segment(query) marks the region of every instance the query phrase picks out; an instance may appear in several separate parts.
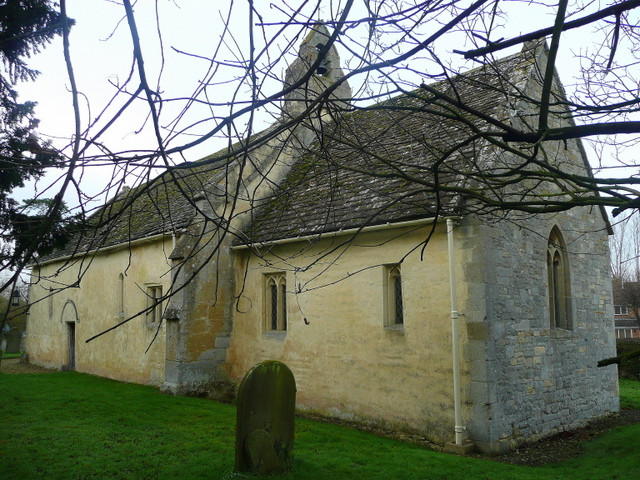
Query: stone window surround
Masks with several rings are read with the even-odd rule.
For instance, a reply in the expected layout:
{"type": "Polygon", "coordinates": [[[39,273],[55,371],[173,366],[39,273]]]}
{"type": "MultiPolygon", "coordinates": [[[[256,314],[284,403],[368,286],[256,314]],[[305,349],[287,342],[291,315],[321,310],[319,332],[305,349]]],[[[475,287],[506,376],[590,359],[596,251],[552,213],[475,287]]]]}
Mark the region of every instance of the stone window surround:
{"type": "Polygon", "coordinates": [[[573,317],[571,297],[570,266],[566,248],[564,240],[559,228],[555,225],[551,231],[548,238],[546,258],[548,283],[549,324],[551,329],[556,329],[570,331],[573,329],[573,317]]]}
{"type": "Polygon", "coordinates": [[[54,318],[54,289],[51,287],[49,287],[48,290],[47,307],[49,318],[53,320],[54,318]]]}
{"type": "Polygon", "coordinates": [[[287,330],[287,317],[286,272],[281,271],[277,272],[265,273],[263,279],[263,310],[264,314],[263,331],[266,334],[285,334],[287,330]]]}
{"type": "Polygon", "coordinates": [[[125,274],[122,272],[118,274],[117,287],[117,310],[115,315],[117,320],[124,319],[125,315],[124,300],[125,302],[125,293],[124,286],[125,274]]]}
{"type": "Polygon", "coordinates": [[[146,308],[148,308],[146,315],[146,324],[149,326],[156,326],[161,322],[163,311],[163,302],[156,300],[163,297],[163,287],[161,284],[153,283],[145,283],[146,304],[146,308]]]}
{"type": "Polygon", "coordinates": [[[383,295],[384,299],[383,303],[384,307],[383,317],[383,321],[385,329],[391,329],[404,330],[404,300],[402,292],[402,279],[401,264],[396,264],[383,265],[383,295]]]}

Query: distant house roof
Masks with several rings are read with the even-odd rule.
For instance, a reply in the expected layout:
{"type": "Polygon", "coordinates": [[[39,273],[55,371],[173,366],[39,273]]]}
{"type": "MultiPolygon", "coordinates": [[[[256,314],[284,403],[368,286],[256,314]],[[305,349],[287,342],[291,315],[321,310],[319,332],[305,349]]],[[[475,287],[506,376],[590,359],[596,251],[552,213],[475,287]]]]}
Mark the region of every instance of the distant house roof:
{"type": "MultiPolygon", "coordinates": [[[[625,297],[624,287],[630,287],[629,294],[633,300],[640,292],[640,284],[637,282],[622,282],[619,278],[614,278],[612,283],[613,301],[614,307],[630,307],[629,303],[625,297]]],[[[639,329],[640,325],[638,319],[635,318],[634,313],[630,308],[626,308],[625,312],[621,314],[616,314],[614,309],[614,315],[615,327],[618,329],[639,329]]]]}
{"type": "Polygon", "coordinates": [[[613,304],[616,306],[627,306],[623,295],[622,288],[622,284],[620,280],[614,279],[612,282],[612,288],[613,304]]]}
{"type": "Polygon", "coordinates": [[[618,328],[631,328],[636,329],[640,328],[640,326],[638,322],[639,321],[634,318],[616,318],[615,321],[615,327],[618,328]]]}
{"type": "Polygon", "coordinates": [[[632,281],[622,281],[615,277],[612,282],[613,303],[617,306],[630,306],[633,301],[640,297],[640,282],[632,281]]]}

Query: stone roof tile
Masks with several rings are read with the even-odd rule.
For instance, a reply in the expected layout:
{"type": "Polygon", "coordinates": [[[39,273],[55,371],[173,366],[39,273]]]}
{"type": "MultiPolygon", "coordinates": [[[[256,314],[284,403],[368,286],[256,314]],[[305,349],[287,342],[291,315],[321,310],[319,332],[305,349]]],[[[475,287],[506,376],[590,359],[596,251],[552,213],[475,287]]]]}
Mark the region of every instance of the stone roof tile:
{"type": "MultiPolygon", "coordinates": [[[[449,183],[466,181],[462,175],[434,176],[432,165],[444,152],[456,150],[446,160],[452,166],[459,165],[463,171],[465,162],[473,162],[485,144],[478,141],[460,145],[461,140],[469,136],[472,127],[459,121],[468,115],[457,110],[458,118],[449,120],[433,112],[442,109],[433,100],[433,95],[423,90],[417,90],[346,115],[338,121],[324,124],[322,137],[312,148],[302,154],[274,195],[253,212],[254,219],[244,238],[247,242],[264,241],[422,218],[453,213],[459,200],[445,189],[449,183]]],[[[223,180],[224,169],[200,160],[165,173],[160,177],[116,197],[88,219],[86,230],[65,248],[41,260],[46,260],[125,243],[185,228],[191,223],[195,213],[193,199],[201,194],[206,184],[223,180]]],[[[505,82],[504,71],[514,77],[526,70],[523,65],[530,61],[532,56],[521,53],[431,86],[446,93],[457,95],[469,106],[486,114],[499,115],[505,100],[505,82]]],[[[272,127],[251,138],[268,137],[272,127]]]]}
{"type": "Polygon", "coordinates": [[[40,259],[40,262],[121,244],[131,242],[161,234],[170,234],[188,226],[195,214],[193,199],[201,193],[207,183],[220,174],[220,169],[215,166],[199,163],[190,168],[175,169],[141,186],[123,191],[95,213],[89,217],[83,229],[66,247],[40,259]]]}
{"type": "MultiPolygon", "coordinates": [[[[454,214],[459,206],[459,197],[446,190],[453,183],[460,184],[468,180],[461,173],[476,160],[486,144],[482,139],[466,142],[474,133],[473,128],[488,126],[484,122],[460,110],[447,111],[435,101],[434,95],[424,90],[417,90],[347,115],[332,124],[324,125],[321,137],[297,162],[269,202],[258,211],[247,234],[246,243],[267,242],[279,239],[319,234],[360,227],[454,214]],[[435,163],[446,157],[448,175],[436,176],[435,163]]],[[[431,86],[450,96],[457,95],[464,104],[485,114],[496,117],[506,116],[506,92],[512,92],[515,87],[507,82],[504,72],[513,75],[522,71],[522,63],[530,63],[532,56],[525,48],[524,52],[431,86]]]]}

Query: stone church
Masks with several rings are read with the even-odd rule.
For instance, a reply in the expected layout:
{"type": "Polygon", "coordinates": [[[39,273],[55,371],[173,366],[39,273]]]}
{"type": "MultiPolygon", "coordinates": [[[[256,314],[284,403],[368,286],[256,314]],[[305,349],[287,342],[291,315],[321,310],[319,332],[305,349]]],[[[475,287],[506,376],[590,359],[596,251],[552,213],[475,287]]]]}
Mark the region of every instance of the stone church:
{"type": "MultiPolygon", "coordinates": [[[[552,214],[529,215],[483,211],[476,198],[448,190],[447,186],[479,187],[463,173],[478,165],[487,172],[498,172],[514,158],[480,138],[466,142],[477,123],[454,121],[435,113],[434,92],[452,93],[476,111],[517,123],[534,108],[524,100],[538,93],[547,50],[542,42],[526,44],[521,52],[452,79],[357,110],[349,105],[350,92],[335,48],[326,49],[329,31],[320,23],[310,30],[284,80],[288,90],[281,117],[272,127],[210,157],[183,165],[139,187],[122,192],[91,218],[89,227],[65,249],[33,264],[26,352],[33,363],[155,386],[172,393],[228,397],[251,366],[268,358],[285,362],[296,376],[298,410],[420,434],[436,442],[472,442],[484,452],[499,452],[577,425],[619,409],[616,367],[596,368],[597,360],[615,355],[608,245],[610,226],[603,209],[582,206],[552,214]]],[[[590,176],[590,169],[579,139],[545,144],[547,158],[569,171],[590,176]]],[[[525,191],[501,191],[502,198],[552,195],[552,186],[536,183],[525,191]]],[[[559,115],[556,122],[571,122],[559,115]]]]}

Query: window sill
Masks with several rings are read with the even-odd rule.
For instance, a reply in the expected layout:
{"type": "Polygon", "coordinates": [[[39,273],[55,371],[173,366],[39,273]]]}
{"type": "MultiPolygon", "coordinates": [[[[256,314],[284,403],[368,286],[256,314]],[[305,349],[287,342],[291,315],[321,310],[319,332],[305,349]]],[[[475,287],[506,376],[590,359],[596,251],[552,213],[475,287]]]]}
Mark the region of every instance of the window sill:
{"type": "Polygon", "coordinates": [[[383,330],[395,332],[404,333],[405,329],[405,328],[404,324],[395,324],[391,325],[385,325],[383,330]]]}
{"type": "Polygon", "coordinates": [[[263,333],[263,336],[269,339],[278,340],[283,341],[286,337],[287,332],[285,331],[268,331],[263,333]]]}
{"type": "Polygon", "coordinates": [[[576,332],[574,330],[559,328],[551,328],[549,331],[550,337],[553,338],[561,339],[568,338],[572,338],[577,336],[576,332]]]}

